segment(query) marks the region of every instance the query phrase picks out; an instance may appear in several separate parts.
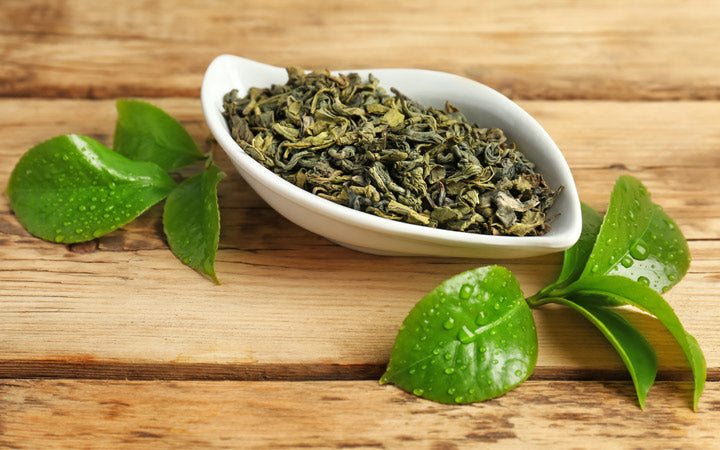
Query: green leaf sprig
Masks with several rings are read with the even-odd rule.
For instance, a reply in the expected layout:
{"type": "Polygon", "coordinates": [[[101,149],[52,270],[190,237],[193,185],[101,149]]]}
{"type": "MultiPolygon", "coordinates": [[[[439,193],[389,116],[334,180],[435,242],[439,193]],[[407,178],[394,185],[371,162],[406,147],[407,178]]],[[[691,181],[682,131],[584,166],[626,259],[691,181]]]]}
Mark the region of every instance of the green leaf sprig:
{"type": "Polygon", "coordinates": [[[219,214],[216,185],[224,175],[213,162],[210,154],[203,154],[187,132],[178,121],[159,108],[143,101],[121,99],[117,101],[118,116],[112,150],[88,137],[76,135],[58,136],[35,146],[23,155],[12,172],[6,191],[17,218],[30,233],[45,240],[60,243],[76,243],[98,238],[131,222],[150,207],[167,198],[163,219],[165,232],[172,252],[186,264],[217,282],[214,266],[219,237],[219,214]],[[177,185],[168,172],[205,159],[205,170],[177,185]]]}
{"type": "Polygon", "coordinates": [[[632,176],[621,176],[617,181],[604,219],[588,206],[582,204],[583,228],[579,241],[566,251],[561,272],[557,280],[525,300],[516,280],[508,270],[495,266],[481,268],[460,274],[444,282],[426,296],[412,309],[400,328],[387,369],[379,382],[392,383],[418,396],[445,403],[468,403],[499,396],[519,385],[532,373],[537,359],[538,346],[534,322],[527,306],[536,308],[548,303],[560,304],[574,309],[600,330],[616,350],[631,375],[640,407],[644,409],[646,396],[655,380],[658,364],[655,352],[643,335],[613,308],[627,305],[637,308],[653,316],[668,329],[685,353],[694,377],[692,408],[696,409],[705,384],[706,362],[697,341],[684,328],[671,307],[661,296],[684,276],[689,266],[690,258],[687,243],[674,221],[652,202],[646,188],[632,176]]]}

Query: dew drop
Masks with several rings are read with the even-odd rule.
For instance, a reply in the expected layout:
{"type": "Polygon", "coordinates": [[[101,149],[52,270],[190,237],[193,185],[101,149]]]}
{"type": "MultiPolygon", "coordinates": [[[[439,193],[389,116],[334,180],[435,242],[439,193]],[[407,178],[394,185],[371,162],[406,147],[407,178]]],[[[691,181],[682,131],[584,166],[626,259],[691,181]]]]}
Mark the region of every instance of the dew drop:
{"type": "Polygon", "coordinates": [[[668,285],[664,286],[663,286],[661,290],[662,290],[663,293],[667,292],[670,288],[670,286],[668,285]]]}
{"type": "Polygon", "coordinates": [[[625,268],[629,268],[633,265],[634,261],[630,256],[626,256],[622,258],[621,263],[625,268]]]}
{"type": "Polygon", "coordinates": [[[416,388],[412,390],[413,394],[417,396],[421,396],[424,392],[424,390],[420,388],[416,388]]]}
{"type": "Polygon", "coordinates": [[[444,358],[449,361],[451,358],[452,360],[452,354],[450,353],[445,353],[444,358]]]}
{"type": "Polygon", "coordinates": [[[496,310],[499,310],[500,309],[500,305],[497,303],[495,303],[493,308],[496,310]]]}
{"type": "Polygon", "coordinates": [[[638,277],[637,281],[642,284],[647,286],[650,284],[650,280],[646,277],[645,276],[641,276],[639,277],[638,277]]]}
{"type": "Polygon", "coordinates": [[[649,253],[648,247],[645,242],[640,239],[630,248],[630,255],[634,258],[638,260],[644,260],[648,257],[649,253]]]}
{"type": "Polygon", "coordinates": [[[93,231],[92,235],[97,238],[98,237],[99,237],[103,234],[101,230],[97,230],[93,231]]]}
{"type": "Polygon", "coordinates": [[[668,275],[668,279],[671,281],[675,281],[677,278],[676,274],[672,273],[668,275]]]}
{"type": "Polygon", "coordinates": [[[77,228],[76,227],[75,231],[78,235],[79,234],[83,232],[83,229],[81,228],[77,228]]]}
{"type": "Polygon", "coordinates": [[[454,368],[449,367],[444,370],[444,373],[449,375],[454,373],[454,368]]]}
{"type": "Polygon", "coordinates": [[[434,355],[438,355],[440,352],[441,351],[437,348],[432,351],[432,352],[434,355]]]}
{"type": "Polygon", "coordinates": [[[592,266],[591,271],[593,273],[597,273],[599,269],[599,265],[597,264],[596,264],[592,266]]]}
{"type": "Polygon", "coordinates": [[[81,205],[78,207],[79,211],[86,211],[86,209],[87,209],[85,205],[81,205]]]}
{"type": "Polygon", "coordinates": [[[462,403],[463,399],[463,397],[459,396],[457,397],[455,397],[454,401],[457,403],[462,403]]]}
{"type": "Polygon", "coordinates": [[[519,377],[522,375],[522,371],[518,369],[518,370],[515,371],[515,375],[519,377]]]}
{"type": "Polygon", "coordinates": [[[493,365],[496,365],[500,362],[496,359],[494,359],[492,362],[493,365]]]}
{"type": "Polygon", "coordinates": [[[456,389],[454,388],[449,388],[447,391],[448,394],[450,395],[454,395],[456,391],[456,389]]]}
{"type": "Polygon", "coordinates": [[[454,319],[452,318],[448,318],[443,324],[443,328],[447,330],[449,330],[453,328],[454,326],[454,319]]]}
{"type": "Polygon", "coordinates": [[[409,368],[409,374],[411,374],[411,375],[415,373],[416,371],[416,369],[415,368],[411,368],[410,370],[409,368]]]}
{"type": "Polygon", "coordinates": [[[666,223],[667,227],[671,230],[674,230],[676,228],[675,224],[671,221],[667,221],[666,223]]]}
{"type": "Polygon", "coordinates": [[[55,241],[58,242],[58,243],[63,241],[64,237],[64,236],[59,234],[55,237],[55,241]]]}
{"type": "Polygon", "coordinates": [[[461,298],[465,300],[469,299],[472,293],[473,289],[471,285],[465,284],[461,287],[459,295],[460,297],[461,298]]]}

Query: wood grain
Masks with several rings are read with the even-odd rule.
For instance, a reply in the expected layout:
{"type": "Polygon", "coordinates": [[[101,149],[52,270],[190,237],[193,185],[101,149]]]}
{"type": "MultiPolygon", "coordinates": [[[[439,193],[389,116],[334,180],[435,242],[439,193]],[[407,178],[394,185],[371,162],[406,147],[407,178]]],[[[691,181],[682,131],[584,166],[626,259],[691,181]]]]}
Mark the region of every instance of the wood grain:
{"type": "Polygon", "coordinates": [[[686,383],[660,382],[650,392],[645,412],[638,410],[630,383],[593,381],[585,382],[528,382],[502,397],[487,402],[464,406],[442,405],[413,397],[392,386],[380,386],[375,382],[149,382],[0,380],[0,446],[19,449],[92,448],[202,448],[206,449],[263,448],[457,449],[464,448],[589,448],[699,449],[720,447],[717,424],[720,419],[720,385],[710,382],[697,413],[688,408],[689,387],[686,383]]]}
{"type": "MultiPolygon", "coordinates": [[[[223,285],[216,287],[177,261],[167,249],[161,230],[159,208],[154,208],[129,225],[86,246],[69,247],[44,242],[29,235],[11,213],[6,196],[0,196],[0,320],[0,376],[164,379],[340,379],[377,377],[386,363],[399,323],[422,295],[451,275],[494,261],[434,258],[389,258],[362,254],[339,247],[288,222],[266,206],[236,173],[222,153],[209,142],[197,99],[160,99],[153,101],[180,119],[206,150],[215,150],[218,162],[230,175],[220,185],[222,231],[217,269],[223,285]]],[[[563,149],[574,172],[582,198],[602,212],[616,177],[623,172],[638,175],[688,236],[694,259],[686,279],[665,296],[706,351],[711,380],[720,377],[720,338],[715,330],[720,318],[714,293],[720,288],[720,202],[711,189],[720,172],[720,132],[707,124],[720,113],[719,102],[640,103],[527,101],[522,104],[542,122],[563,149]]],[[[0,108],[7,112],[0,120],[0,180],[3,184],[20,155],[40,140],[68,132],[87,134],[110,144],[115,116],[113,101],[0,99],[0,108]]],[[[548,307],[535,311],[541,348],[536,378],[628,377],[621,363],[602,336],[568,309],[548,307]]],[[[662,379],[687,378],[683,355],[661,327],[645,315],[628,313],[629,319],[647,333],[659,352],[662,379]]],[[[526,293],[535,292],[559,270],[560,255],[504,262],[518,277],[526,293]]]]}
{"type": "Polygon", "coordinates": [[[720,2],[709,0],[668,0],[565,2],[522,0],[501,3],[460,0],[451,2],[359,0],[336,2],[251,0],[233,4],[222,1],[184,1],[181,8],[170,2],[127,0],[122,2],[17,0],[5,0],[0,11],[0,46],[3,63],[0,67],[0,92],[1,96],[97,98],[128,96],[165,97],[170,96],[197,97],[204,70],[215,56],[229,52],[278,66],[301,65],[310,68],[352,69],[372,67],[413,67],[440,70],[462,75],[485,83],[516,99],[606,99],[635,100],[720,99],[720,52],[716,51],[720,36],[720,2]]]}

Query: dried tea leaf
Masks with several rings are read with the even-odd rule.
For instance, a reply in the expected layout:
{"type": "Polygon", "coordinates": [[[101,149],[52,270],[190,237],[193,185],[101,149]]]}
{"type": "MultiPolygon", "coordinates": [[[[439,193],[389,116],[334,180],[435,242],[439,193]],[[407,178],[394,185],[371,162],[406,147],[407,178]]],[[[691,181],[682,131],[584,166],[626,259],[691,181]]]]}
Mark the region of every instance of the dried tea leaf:
{"type": "Polygon", "coordinates": [[[295,185],[336,203],[386,218],[433,227],[476,233],[527,236],[542,235],[550,229],[547,212],[560,190],[551,190],[529,160],[496,128],[480,128],[469,123],[458,109],[447,103],[443,109],[426,108],[393,89],[394,95],[388,94],[371,74],[366,82],[354,73],[334,76],[327,71],[307,73],[298,68],[288,68],[288,83],[267,88],[251,88],[243,98],[234,90],[224,95],[224,113],[233,137],[248,154],[264,166],[295,185]]]}

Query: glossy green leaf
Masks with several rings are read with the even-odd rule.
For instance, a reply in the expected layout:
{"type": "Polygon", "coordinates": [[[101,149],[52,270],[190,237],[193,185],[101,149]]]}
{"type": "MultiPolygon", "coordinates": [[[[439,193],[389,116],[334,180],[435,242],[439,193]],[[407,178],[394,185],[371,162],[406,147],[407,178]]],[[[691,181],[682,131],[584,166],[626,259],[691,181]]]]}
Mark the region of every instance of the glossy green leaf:
{"type": "Polygon", "coordinates": [[[204,156],[191,137],[180,123],[161,109],[146,102],[135,100],[119,99],[117,103],[118,118],[115,131],[113,147],[115,151],[133,160],[153,162],[167,171],[182,167],[203,159],[204,156]]]}
{"type": "Polygon", "coordinates": [[[11,175],[7,190],[15,214],[28,231],[37,237],[56,242],[69,243],[87,241],[110,232],[131,221],[151,206],[166,197],[176,184],[162,169],[155,164],[130,160],[87,137],[75,135],[64,135],[46,141],[29,150],[19,161],[11,175]]]}
{"type": "Polygon", "coordinates": [[[576,294],[606,296],[636,307],[645,311],[654,316],[664,325],[677,341],[687,357],[694,376],[693,410],[697,408],[699,398],[704,388],[706,376],[706,363],[702,351],[694,337],[687,333],[670,305],[656,291],[645,285],[621,276],[602,276],[600,277],[586,277],[580,279],[566,288],[567,295],[572,296],[576,294]]]}
{"type": "Polygon", "coordinates": [[[215,257],[219,241],[220,221],[217,196],[217,183],[226,175],[216,166],[212,163],[206,170],[182,182],[176,189],[171,192],[166,201],[163,217],[164,228],[170,248],[177,257],[186,264],[211,278],[218,283],[214,268],[215,257]]]}
{"type": "Polygon", "coordinates": [[[467,403],[480,401],[501,395],[524,381],[533,372],[537,358],[537,337],[533,317],[517,281],[509,270],[497,266],[488,266],[459,274],[444,282],[427,295],[410,311],[398,333],[387,370],[380,383],[393,383],[405,390],[425,398],[445,403],[467,403]]]}
{"type": "Polygon", "coordinates": [[[652,202],[646,188],[635,178],[626,175],[619,177],[613,190],[607,212],[591,254],[581,276],[612,275],[620,275],[640,282],[659,292],[665,292],[685,275],[689,266],[690,259],[688,247],[684,237],[673,220],[664,213],[660,207],[652,202]]]}
{"type": "Polygon", "coordinates": [[[551,298],[548,302],[563,304],[572,308],[581,314],[597,327],[613,346],[616,350],[626,366],[634,383],[640,407],[644,409],[645,399],[649,390],[653,384],[657,373],[658,364],[656,355],[652,347],[642,334],[621,316],[615,312],[602,306],[597,306],[596,299],[588,299],[579,294],[572,300],[561,298],[551,298]]]}
{"type": "Polygon", "coordinates": [[[557,281],[544,288],[528,300],[532,306],[536,299],[551,296],[553,291],[568,285],[579,278],[582,273],[595,243],[598,232],[603,218],[593,209],[585,203],[581,203],[582,221],[582,229],[581,234],[577,242],[571,247],[565,251],[564,256],[562,269],[557,281]]]}

